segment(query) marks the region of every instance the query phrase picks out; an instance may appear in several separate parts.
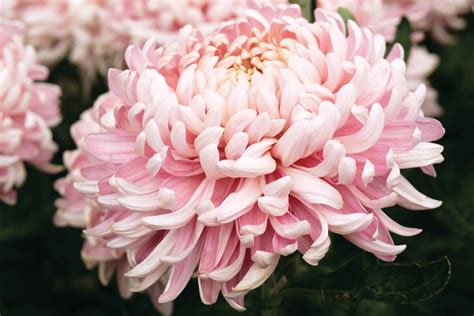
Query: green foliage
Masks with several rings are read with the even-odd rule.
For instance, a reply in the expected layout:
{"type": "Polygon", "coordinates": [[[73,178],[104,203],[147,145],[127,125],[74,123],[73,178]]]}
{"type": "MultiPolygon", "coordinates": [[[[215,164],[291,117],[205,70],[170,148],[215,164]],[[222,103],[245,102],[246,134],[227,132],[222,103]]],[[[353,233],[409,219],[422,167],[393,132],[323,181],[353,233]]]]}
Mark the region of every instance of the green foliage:
{"type": "Polygon", "coordinates": [[[317,4],[317,0],[290,0],[291,3],[294,3],[299,5],[301,9],[303,16],[310,21],[314,21],[314,11],[316,8],[317,4]]]}
{"type": "Polygon", "coordinates": [[[354,16],[351,12],[351,11],[344,7],[339,7],[337,10],[337,11],[341,16],[346,24],[347,27],[347,22],[348,20],[352,20],[356,22],[357,22],[356,18],[354,16]]]}
{"type": "Polygon", "coordinates": [[[411,34],[412,31],[411,26],[409,20],[405,17],[403,17],[400,23],[397,28],[394,42],[389,44],[387,48],[387,52],[388,54],[395,43],[399,43],[404,49],[405,54],[404,57],[405,61],[407,61],[410,54],[411,49],[412,45],[411,34]]]}
{"type": "Polygon", "coordinates": [[[367,254],[350,262],[341,269],[337,270],[330,274],[317,277],[304,277],[301,281],[293,282],[292,287],[282,293],[283,295],[296,294],[301,294],[322,300],[328,299],[337,300],[342,299],[357,302],[363,299],[382,301],[390,301],[402,303],[410,303],[430,298],[441,291],[446,285],[450,275],[451,267],[449,260],[445,257],[425,264],[411,263],[406,264],[394,263],[383,263],[367,254]],[[315,287],[316,283],[320,287],[315,287]]]}

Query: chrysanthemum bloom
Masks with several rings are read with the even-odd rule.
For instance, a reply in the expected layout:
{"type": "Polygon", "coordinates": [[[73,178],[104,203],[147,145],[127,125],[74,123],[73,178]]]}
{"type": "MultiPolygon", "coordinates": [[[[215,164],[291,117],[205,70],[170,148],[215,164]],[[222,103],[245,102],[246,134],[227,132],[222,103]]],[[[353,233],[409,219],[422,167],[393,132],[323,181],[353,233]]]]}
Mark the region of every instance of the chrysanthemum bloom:
{"type": "MultiPolygon", "coordinates": [[[[363,26],[372,26],[376,32],[382,33],[387,41],[393,41],[395,37],[396,29],[401,20],[404,16],[409,19],[415,31],[431,32],[435,39],[443,43],[449,43],[452,39],[450,31],[462,30],[465,26],[466,22],[460,15],[464,14],[469,12],[472,0],[453,0],[449,1],[431,0],[321,0],[317,2],[321,8],[331,11],[335,11],[340,7],[344,7],[350,10],[356,18],[358,23],[363,26]]],[[[423,35],[420,33],[414,33],[414,41],[422,39],[423,35]]]]}
{"type": "Polygon", "coordinates": [[[220,292],[235,309],[244,310],[244,295],[262,284],[272,273],[281,257],[299,250],[306,262],[314,266],[324,257],[330,245],[329,231],[342,235],[354,244],[386,261],[392,261],[407,246],[394,244],[389,232],[405,236],[416,235],[420,230],[401,226],[390,218],[382,209],[397,204],[409,209],[420,210],[438,207],[441,203],[418,192],[400,173],[401,169],[420,167],[428,174],[434,175],[432,164],[442,162],[442,147],[431,142],[443,136],[444,130],[438,121],[423,117],[421,109],[426,89],[423,84],[411,92],[406,81],[402,47],[397,45],[385,59],[386,44],[382,36],[349,21],[347,30],[340,16],[316,11],[317,21],[312,24],[302,18],[298,6],[263,6],[246,12],[244,17],[228,23],[208,35],[186,26],[177,40],[157,49],[152,39],[142,47],[130,46],[125,55],[128,71],[110,70],[108,79],[111,95],[96,104],[97,121],[104,131],[84,136],[82,145],[92,162],[79,170],[82,180],[74,183],[75,188],[97,203],[104,213],[85,233],[102,241],[106,247],[126,253],[131,269],[125,274],[131,281],[131,291],[141,291],[155,284],[168,272],[169,276],[164,292],[155,298],[160,303],[176,299],[196,270],[202,302],[214,304],[220,292]]]}
{"type": "Polygon", "coordinates": [[[441,107],[438,103],[438,92],[431,86],[427,78],[435,71],[439,63],[439,58],[436,54],[429,53],[425,47],[416,45],[411,48],[409,57],[407,63],[406,78],[407,76],[408,84],[410,89],[416,89],[422,82],[427,87],[426,96],[422,108],[424,115],[431,117],[435,117],[441,115],[443,111],[441,107]]]}
{"type": "MultiPolygon", "coordinates": [[[[94,163],[93,159],[83,150],[81,140],[85,135],[104,131],[97,121],[97,114],[93,108],[82,114],[80,120],[71,127],[71,135],[78,149],[65,152],[63,158],[65,166],[68,171],[67,176],[56,181],[55,187],[62,197],[56,200],[57,211],[54,218],[55,226],[69,226],[86,229],[93,226],[100,222],[105,214],[104,210],[93,200],[76,191],[73,186],[74,181],[84,180],[80,170],[94,163]]],[[[124,298],[128,298],[132,295],[130,282],[124,275],[130,268],[123,250],[117,250],[106,247],[103,240],[86,235],[81,255],[86,266],[91,269],[98,265],[100,282],[107,286],[115,272],[120,295],[124,298]]],[[[172,303],[160,304],[156,302],[155,306],[164,316],[172,313],[172,303]]],[[[158,282],[152,286],[148,290],[151,297],[161,294],[164,288],[162,283],[158,282]]],[[[97,100],[101,104],[110,96],[104,95],[97,100]]]]}
{"type": "Polygon", "coordinates": [[[26,177],[24,162],[29,163],[42,170],[49,172],[57,171],[58,167],[49,163],[57,148],[53,141],[50,127],[60,122],[59,103],[60,88],[55,85],[36,82],[38,80],[45,80],[48,74],[47,68],[38,63],[34,48],[23,43],[23,35],[21,26],[13,22],[4,21],[0,23],[0,200],[13,205],[16,201],[16,189],[22,185],[26,177]]]}
{"type": "Polygon", "coordinates": [[[67,1],[63,0],[41,0],[37,1],[25,0],[8,0],[0,6],[1,10],[0,16],[6,16],[24,21],[27,26],[27,37],[29,42],[39,49],[41,58],[49,64],[54,64],[62,60],[69,54],[69,60],[79,67],[84,83],[88,86],[93,82],[97,72],[105,75],[110,67],[124,67],[123,55],[127,46],[131,44],[141,45],[150,37],[156,38],[157,43],[161,45],[177,36],[179,29],[183,26],[188,24],[205,29],[210,29],[216,27],[218,23],[241,15],[247,6],[247,0],[230,1],[200,0],[182,0],[178,1],[144,0],[133,1],[125,0],[102,0],[98,1],[82,0],[67,1]]]}

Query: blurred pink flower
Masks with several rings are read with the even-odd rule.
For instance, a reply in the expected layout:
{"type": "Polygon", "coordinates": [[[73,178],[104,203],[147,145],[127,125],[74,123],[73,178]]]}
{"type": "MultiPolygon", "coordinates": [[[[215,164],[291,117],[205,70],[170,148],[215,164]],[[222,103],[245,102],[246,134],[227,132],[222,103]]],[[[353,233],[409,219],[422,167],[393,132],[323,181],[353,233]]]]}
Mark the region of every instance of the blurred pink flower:
{"type": "Polygon", "coordinates": [[[79,67],[86,86],[90,86],[98,72],[105,75],[110,67],[120,68],[124,66],[123,55],[127,46],[131,44],[142,45],[149,37],[154,37],[159,46],[176,37],[180,28],[188,24],[207,30],[214,28],[219,22],[240,16],[247,6],[247,0],[182,0],[178,1],[142,0],[133,1],[127,0],[69,0],[7,0],[0,5],[0,15],[21,20],[26,23],[28,43],[37,47],[44,62],[50,64],[55,64],[65,58],[67,54],[70,61],[79,67]]]}
{"type": "Polygon", "coordinates": [[[468,13],[471,8],[472,0],[453,0],[447,1],[441,0],[318,0],[318,6],[326,10],[335,11],[340,7],[345,7],[351,11],[361,26],[371,26],[375,31],[381,33],[388,42],[394,41],[397,27],[400,22],[402,17],[407,17],[415,31],[413,39],[416,43],[421,40],[424,36],[418,31],[431,32],[435,39],[443,43],[449,43],[452,39],[449,30],[459,30],[465,28],[466,22],[460,15],[468,13]]]}
{"type": "Polygon", "coordinates": [[[420,167],[431,176],[435,174],[432,165],[442,161],[442,146],[432,143],[443,135],[444,130],[437,120],[423,117],[421,109],[426,90],[424,84],[411,91],[406,78],[402,47],[397,44],[385,59],[385,38],[349,20],[347,33],[340,15],[316,11],[317,21],[312,24],[302,18],[298,6],[256,6],[242,18],[226,23],[208,35],[189,26],[182,29],[177,39],[158,49],[153,38],[142,47],[130,46],[124,54],[129,70],[110,70],[108,81],[111,93],[97,102],[94,111],[102,132],[85,135],[79,147],[89,155],[90,163],[80,169],[74,187],[102,210],[102,215],[85,231],[86,235],[101,241],[107,248],[126,253],[131,269],[124,274],[131,280],[131,291],[143,291],[170,273],[163,294],[156,293],[155,302],[171,302],[180,294],[196,270],[201,298],[205,304],[214,304],[220,292],[234,309],[244,310],[244,295],[262,284],[273,272],[280,258],[298,250],[309,264],[316,265],[325,255],[330,245],[329,232],[340,234],[356,245],[385,261],[392,261],[406,246],[393,244],[390,232],[405,236],[418,235],[419,229],[403,227],[391,219],[382,209],[396,204],[415,210],[437,208],[441,203],[417,191],[400,173],[401,169],[420,167]]]}
{"type": "MultiPolygon", "coordinates": [[[[90,109],[85,111],[81,116],[80,120],[71,127],[71,135],[78,149],[65,152],[63,156],[64,163],[68,173],[66,177],[59,179],[55,182],[55,188],[62,196],[55,202],[57,209],[54,218],[54,225],[59,226],[70,226],[80,228],[89,228],[101,222],[106,212],[93,200],[86,197],[74,189],[74,181],[86,180],[81,174],[80,169],[89,166],[95,162],[82,148],[82,138],[89,134],[105,131],[97,121],[94,110],[90,109]]],[[[124,298],[130,298],[132,294],[130,280],[123,275],[131,268],[123,251],[108,248],[102,239],[86,235],[81,255],[86,267],[92,269],[98,265],[99,279],[103,285],[107,285],[115,272],[120,295],[124,298]]],[[[154,297],[162,293],[164,288],[162,283],[158,282],[148,289],[149,296],[154,297]]],[[[164,315],[170,315],[172,311],[172,303],[159,304],[156,302],[155,307],[164,315]]],[[[102,105],[109,96],[103,95],[96,102],[102,105]]]]}
{"type": "MultiPolygon", "coordinates": [[[[331,11],[335,11],[340,7],[346,7],[353,13],[359,25],[367,27],[371,26],[375,32],[380,32],[389,43],[394,40],[397,27],[404,15],[410,20],[414,31],[412,37],[414,43],[419,42],[424,36],[422,31],[431,31],[437,40],[446,43],[452,39],[446,27],[456,30],[464,28],[465,22],[459,15],[469,10],[469,0],[439,1],[424,0],[420,1],[406,0],[399,1],[387,0],[322,0],[318,3],[324,8],[331,11]]],[[[438,102],[438,92],[430,84],[427,78],[434,72],[439,62],[438,56],[430,53],[423,47],[415,46],[408,57],[407,70],[407,77],[410,89],[414,89],[423,82],[427,87],[426,97],[422,108],[425,115],[430,116],[438,116],[442,114],[442,109],[438,102]]]]}
{"type": "MultiPolygon", "coordinates": [[[[403,16],[408,18],[411,23],[421,23],[427,16],[429,12],[429,8],[425,0],[421,1],[415,0],[318,0],[318,6],[325,10],[334,12],[341,7],[347,8],[354,16],[360,26],[366,27],[371,26],[375,32],[383,35],[387,42],[392,42],[395,38],[397,28],[403,16]]],[[[418,33],[415,37],[419,40],[423,36],[418,33]]]]}
{"type": "Polygon", "coordinates": [[[61,169],[49,163],[57,148],[53,141],[50,127],[60,122],[59,103],[60,88],[56,85],[35,82],[46,79],[48,72],[47,68],[37,63],[37,57],[34,48],[23,43],[22,25],[4,20],[0,22],[0,200],[13,205],[16,201],[16,189],[22,185],[26,177],[24,162],[29,163],[46,172],[53,172],[61,169]]]}
{"type": "Polygon", "coordinates": [[[65,151],[63,155],[63,161],[68,173],[66,177],[59,179],[55,182],[55,188],[61,194],[62,198],[56,200],[57,211],[54,218],[54,223],[58,226],[70,226],[80,228],[85,228],[91,222],[91,218],[97,217],[92,213],[97,213],[99,207],[93,204],[93,201],[85,198],[84,195],[76,191],[73,186],[74,181],[83,180],[80,173],[80,168],[89,164],[93,161],[81,148],[81,139],[88,134],[93,133],[101,132],[102,128],[100,126],[91,115],[91,110],[86,110],[81,116],[80,120],[71,126],[71,134],[77,149],[69,151],[65,151]]]}
{"type": "Polygon", "coordinates": [[[437,55],[429,53],[425,47],[416,45],[411,48],[410,55],[407,62],[407,68],[406,75],[410,89],[414,89],[423,83],[427,87],[426,96],[422,108],[424,115],[431,117],[440,116],[443,111],[437,100],[438,98],[438,92],[432,87],[427,79],[435,70],[439,63],[439,58],[437,55]]]}
{"type": "Polygon", "coordinates": [[[7,18],[19,20],[25,25],[25,39],[26,43],[35,47],[42,64],[50,66],[55,64],[63,59],[71,48],[72,38],[70,37],[71,27],[71,20],[68,9],[68,1],[46,0],[2,0],[0,3],[0,18],[7,18]]]}
{"type": "Polygon", "coordinates": [[[452,42],[453,38],[451,34],[452,31],[458,31],[464,29],[467,23],[465,19],[460,16],[466,14],[472,11],[473,0],[451,0],[447,1],[433,0],[417,0],[424,4],[428,9],[428,15],[423,19],[419,21],[414,21],[414,28],[423,31],[431,32],[432,36],[441,43],[448,43],[452,42]]]}

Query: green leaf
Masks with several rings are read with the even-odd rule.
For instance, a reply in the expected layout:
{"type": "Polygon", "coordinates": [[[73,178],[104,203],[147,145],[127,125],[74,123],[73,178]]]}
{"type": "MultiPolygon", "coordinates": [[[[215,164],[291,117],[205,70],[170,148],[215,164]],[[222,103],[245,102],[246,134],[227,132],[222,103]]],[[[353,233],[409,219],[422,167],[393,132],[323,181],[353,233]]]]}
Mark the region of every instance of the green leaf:
{"type": "Polygon", "coordinates": [[[358,291],[358,296],[361,298],[372,299],[382,301],[394,301],[404,303],[414,302],[427,299],[437,294],[443,290],[449,279],[451,272],[451,264],[447,257],[442,258],[425,264],[399,264],[395,263],[381,264],[373,260],[364,260],[365,267],[363,280],[358,291]]]}
{"type": "Polygon", "coordinates": [[[314,22],[314,12],[316,8],[316,4],[317,0],[290,0],[291,3],[294,3],[299,5],[301,9],[302,13],[305,18],[311,22],[314,22]]]}
{"type": "MultiPolygon", "coordinates": [[[[469,171],[464,173],[462,178],[456,174],[454,168],[451,168],[449,173],[447,172],[441,175],[443,182],[447,188],[445,190],[451,190],[451,194],[444,198],[444,206],[442,212],[437,212],[436,217],[444,224],[450,227],[453,232],[468,239],[474,239],[474,212],[472,211],[474,208],[474,197],[472,193],[474,189],[474,173],[469,171]]],[[[465,170],[472,170],[467,165],[465,170]]]]}
{"type": "Polygon", "coordinates": [[[337,10],[338,13],[340,14],[344,21],[346,25],[346,30],[347,28],[347,22],[348,20],[352,20],[355,22],[357,22],[356,18],[354,16],[350,10],[344,7],[339,7],[337,10]]]}
{"type": "Polygon", "coordinates": [[[323,276],[317,275],[313,277],[307,275],[304,279],[290,284],[282,292],[282,296],[304,295],[316,300],[322,301],[326,299],[344,300],[358,302],[364,299],[404,303],[416,302],[430,298],[443,290],[449,279],[451,271],[451,263],[446,257],[423,264],[415,263],[404,264],[396,263],[385,263],[376,259],[369,253],[354,260],[339,270],[323,276]]]}
{"type": "Polygon", "coordinates": [[[398,25],[394,42],[389,45],[386,53],[390,52],[391,48],[393,47],[394,43],[398,43],[404,48],[405,55],[404,56],[405,61],[407,61],[410,54],[412,44],[411,37],[412,29],[409,20],[405,17],[404,16],[401,20],[400,24],[398,25]]]}

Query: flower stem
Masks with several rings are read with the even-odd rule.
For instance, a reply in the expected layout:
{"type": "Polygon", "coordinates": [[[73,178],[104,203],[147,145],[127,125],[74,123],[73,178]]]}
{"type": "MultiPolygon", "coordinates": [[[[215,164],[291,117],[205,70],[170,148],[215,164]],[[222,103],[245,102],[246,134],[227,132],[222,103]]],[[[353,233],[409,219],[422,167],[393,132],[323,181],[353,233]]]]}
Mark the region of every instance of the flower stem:
{"type": "Polygon", "coordinates": [[[281,290],[287,282],[287,277],[283,276],[277,281],[275,276],[273,274],[261,288],[261,299],[263,303],[263,307],[260,314],[263,316],[277,316],[278,314],[279,299],[278,295],[281,290]]]}

